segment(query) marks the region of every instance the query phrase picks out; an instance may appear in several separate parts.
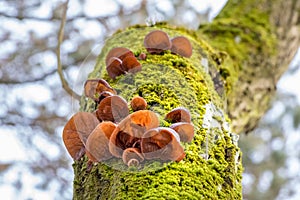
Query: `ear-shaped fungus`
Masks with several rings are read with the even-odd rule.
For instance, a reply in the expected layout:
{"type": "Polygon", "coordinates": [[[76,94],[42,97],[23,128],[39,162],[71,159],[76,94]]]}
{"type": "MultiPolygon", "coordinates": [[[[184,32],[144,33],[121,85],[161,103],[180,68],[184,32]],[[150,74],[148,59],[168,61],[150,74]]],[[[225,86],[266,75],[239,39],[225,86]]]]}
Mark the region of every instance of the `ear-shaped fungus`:
{"type": "Polygon", "coordinates": [[[109,149],[112,155],[121,158],[124,150],[131,147],[139,148],[141,138],[145,131],[159,126],[159,122],[158,118],[154,112],[147,110],[141,110],[131,114],[121,121],[117,126],[117,127],[112,134],[110,140],[109,145],[109,149]]]}
{"type": "Polygon", "coordinates": [[[147,108],[147,103],[145,99],[139,96],[135,96],[137,97],[133,97],[130,103],[131,107],[133,111],[144,110],[147,108]]]}
{"type": "Polygon", "coordinates": [[[140,149],[138,148],[128,148],[124,150],[122,157],[124,163],[128,166],[138,166],[139,164],[139,163],[143,162],[144,158],[141,153],[140,149]]]}
{"type": "Polygon", "coordinates": [[[74,160],[78,160],[79,159],[84,155],[85,151],[85,147],[86,141],[88,137],[90,134],[99,123],[99,121],[94,114],[86,112],[79,112],[74,115],[70,119],[65,126],[63,130],[63,135],[62,135],[64,143],[69,153],[74,160]]]}
{"type": "Polygon", "coordinates": [[[122,60],[116,57],[111,57],[109,61],[109,65],[106,66],[106,70],[107,70],[109,76],[113,79],[114,79],[118,76],[124,74],[125,74],[125,72],[122,67],[122,60]]]}
{"type": "Polygon", "coordinates": [[[165,50],[167,50],[171,48],[171,43],[169,37],[167,33],[159,30],[154,30],[146,35],[144,39],[144,45],[148,52],[151,53],[156,53],[158,54],[165,50]]]}
{"type": "Polygon", "coordinates": [[[119,59],[122,60],[126,57],[129,56],[134,56],[133,52],[126,48],[122,47],[116,47],[112,49],[111,49],[107,55],[106,58],[105,63],[106,61],[106,66],[109,66],[113,60],[110,59],[114,57],[119,59]]]}
{"type": "Polygon", "coordinates": [[[114,123],[107,121],[106,122],[102,122],[94,129],[90,135],[87,140],[86,147],[87,151],[94,157],[96,161],[103,161],[111,158],[112,156],[113,155],[109,152],[109,148],[108,146],[110,137],[116,126],[114,123]]]}
{"type": "Polygon", "coordinates": [[[191,116],[189,112],[186,108],[178,107],[180,108],[176,108],[170,111],[165,117],[166,120],[172,122],[170,123],[183,122],[191,123],[191,116]]]}
{"type": "Polygon", "coordinates": [[[102,93],[109,93],[113,95],[115,95],[117,94],[115,90],[103,79],[90,79],[85,82],[84,89],[85,96],[86,96],[96,101],[100,100],[98,96],[101,96],[102,93]]]}
{"type": "Polygon", "coordinates": [[[131,73],[135,73],[139,71],[141,71],[141,65],[136,58],[133,53],[133,52],[126,48],[122,47],[117,47],[110,50],[106,57],[106,68],[109,76],[113,79],[114,79],[118,76],[127,72],[131,73]]]}
{"type": "Polygon", "coordinates": [[[171,125],[170,128],[176,131],[180,137],[180,141],[185,142],[191,142],[194,136],[194,128],[193,124],[185,122],[178,122],[171,125]]]}
{"type": "Polygon", "coordinates": [[[105,121],[119,122],[129,114],[129,111],[126,100],[125,101],[122,97],[115,95],[113,96],[109,96],[103,99],[98,106],[96,113],[97,116],[100,120],[105,121]]]}
{"type": "Polygon", "coordinates": [[[192,46],[190,42],[186,37],[182,36],[179,36],[172,39],[171,40],[172,45],[171,48],[171,52],[188,58],[191,57],[192,53],[192,46]]]}
{"type": "Polygon", "coordinates": [[[141,71],[141,65],[136,58],[137,57],[132,56],[129,56],[125,57],[122,61],[122,69],[127,72],[131,73],[135,73],[141,71]]]}
{"type": "Polygon", "coordinates": [[[144,133],[143,137],[141,140],[141,151],[145,159],[156,159],[167,160],[176,161],[178,162],[184,158],[185,156],[184,150],[180,143],[179,135],[172,129],[168,128],[159,127],[159,128],[152,129],[144,133]]]}

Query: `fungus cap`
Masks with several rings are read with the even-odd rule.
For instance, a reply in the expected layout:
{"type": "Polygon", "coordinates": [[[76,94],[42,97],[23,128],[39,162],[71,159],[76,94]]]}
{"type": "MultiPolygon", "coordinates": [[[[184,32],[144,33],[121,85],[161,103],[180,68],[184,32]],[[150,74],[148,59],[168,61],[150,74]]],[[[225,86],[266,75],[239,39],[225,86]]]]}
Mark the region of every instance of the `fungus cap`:
{"type": "Polygon", "coordinates": [[[154,30],[146,35],[144,39],[144,45],[148,52],[151,53],[160,53],[165,50],[167,50],[171,48],[171,42],[167,33],[163,31],[158,30],[154,30]]]}
{"type": "Polygon", "coordinates": [[[114,123],[107,121],[106,122],[102,122],[95,128],[87,139],[86,148],[90,154],[94,157],[96,161],[103,161],[111,158],[112,154],[110,153],[109,148],[108,146],[110,137],[116,126],[114,123]]]}
{"type": "Polygon", "coordinates": [[[154,112],[147,110],[141,110],[133,113],[128,116],[120,122],[117,126],[117,127],[112,134],[111,139],[110,137],[109,148],[110,152],[116,157],[122,157],[123,151],[127,148],[133,147],[137,147],[137,149],[140,145],[140,141],[144,133],[148,130],[159,126],[159,121],[157,116],[154,112]]]}
{"type": "Polygon", "coordinates": [[[103,121],[106,121],[119,122],[129,114],[129,111],[126,100],[119,96],[115,95],[113,96],[109,96],[105,98],[100,102],[96,111],[96,113],[97,117],[103,121]]]}
{"type": "Polygon", "coordinates": [[[185,122],[190,123],[191,121],[191,117],[190,113],[186,108],[180,107],[178,108],[176,108],[172,110],[168,113],[167,114],[165,117],[166,120],[172,122],[172,123],[181,122],[185,122]]]}
{"type": "Polygon", "coordinates": [[[88,137],[90,134],[99,123],[99,121],[94,114],[86,112],[78,112],[70,118],[70,119],[66,124],[63,130],[63,135],[62,135],[64,143],[69,153],[74,160],[78,160],[79,159],[84,155],[85,151],[85,147],[86,141],[88,137]]]}
{"type": "Polygon", "coordinates": [[[194,128],[193,124],[185,122],[178,122],[171,125],[170,128],[176,131],[180,137],[180,141],[185,142],[191,142],[194,136],[194,128]]]}
{"type": "Polygon", "coordinates": [[[176,161],[178,162],[184,158],[185,156],[184,150],[180,143],[179,135],[172,129],[163,127],[159,127],[159,128],[150,129],[144,134],[140,144],[141,146],[141,151],[145,159],[156,159],[167,160],[176,161]]]}
{"type": "Polygon", "coordinates": [[[135,166],[139,165],[139,163],[143,162],[144,158],[141,153],[140,149],[138,148],[128,148],[124,150],[122,157],[123,162],[128,166],[135,166]]]}
{"type": "Polygon", "coordinates": [[[171,39],[172,46],[171,47],[171,52],[182,56],[185,57],[190,58],[192,54],[192,46],[190,42],[186,37],[182,36],[178,36],[171,39]]]}

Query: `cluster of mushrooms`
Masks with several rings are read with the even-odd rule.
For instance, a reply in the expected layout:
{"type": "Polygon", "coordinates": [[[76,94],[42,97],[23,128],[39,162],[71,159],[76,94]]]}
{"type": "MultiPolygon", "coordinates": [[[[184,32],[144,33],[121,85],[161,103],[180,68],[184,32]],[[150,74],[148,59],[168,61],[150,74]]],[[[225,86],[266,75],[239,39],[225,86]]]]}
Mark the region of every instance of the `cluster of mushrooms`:
{"type": "MultiPolygon", "coordinates": [[[[155,54],[160,54],[169,49],[172,53],[180,55],[187,58],[191,57],[192,53],[192,46],[190,42],[186,37],[182,36],[178,36],[171,39],[166,32],[158,30],[154,30],[147,34],[144,39],[144,45],[148,53],[155,54]]],[[[133,52],[127,48],[123,47],[115,47],[109,51],[106,57],[105,63],[106,65],[106,69],[110,78],[114,79],[118,76],[128,73],[135,73],[141,71],[141,65],[138,60],[146,60],[146,54],[142,53],[136,58],[133,52]]]]}
{"type": "MultiPolygon", "coordinates": [[[[126,165],[131,166],[137,166],[145,160],[158,159],[165,161],[181,161],[185,156],[185,151],[179,142],[191,142],[194,136],[194,127],[191,121],[191,116],[188,110],[182,107],[176,108],[171,111],[165,116],[165,120],[173,124],[169,127],[159,127],[159,120],[157,114],[147,109],[147,102],[140,96],[135,97],[130,101],[131,113],[127,102],[103,79],[90,79],[85,82],[84,89],[85,96],[92,99],[96,104],[97,108],[93,113],[85,112],[79,112],[72,116],[63,129],[63,141],[69,153],[74,160],[79,160],[85,153],[88,157],[90,162],[99,162],[107,160],[113,157],[121,158],[126,165]]],[[[159,54],[166,50],[170,50],[172,53],[187,57],[192,56],[192,46],[187,38],[180,36],[170,39],[167,33],[156,29],[145,36],[144,45],[149,54],[159,54]]],[[[138,60],[146,60],[146,54],[142,53],[136,58],[133,52],[124,47],[117,47],[110,50],[105,59],[106,69],[110,78],[114,79],[118,76],[128,73],[135,73],[141,70],[141,65],[138,60]]]]}
{"type": "Polygon", "coordinates": [[[63,132],[63,140],[69,153],[74,160],[79,160],[85,153],[91,162],[99,162],[107,160],[113,157],[122,158],[125,164],[129,166],[137,166],[146,159],[159,159],[165,161],[181,161],[185,156],[185,151],[179,142],[191,142],[194,136],[194,127],[191,121],[191,116],[188,110],[180,107],[172,110],[165,116],[165,120],[173,124],[169,127],[159,127],[159,120],[157,115],[153,111],[147,110],[147,102],[142,97],[138,96],[131,99],[130,106],[133,112],[131,114],[126,100],[116,94],[116,91],[103,79],[86,80],[85,87],[85,95],[94,100],[97,104],[97,108],[93,113],[85,112],[79,112],[72,116],[65,126],[63,132]]]}

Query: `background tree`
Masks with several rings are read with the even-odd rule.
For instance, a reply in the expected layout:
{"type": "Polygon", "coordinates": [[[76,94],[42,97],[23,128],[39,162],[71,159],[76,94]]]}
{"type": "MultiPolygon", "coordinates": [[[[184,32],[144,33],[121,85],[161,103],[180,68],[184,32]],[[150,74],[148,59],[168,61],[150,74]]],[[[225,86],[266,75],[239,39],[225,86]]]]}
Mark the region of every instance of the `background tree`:
{"type": "MultiPolygon", "coordinates": [[[[59,198],[69,198],[72,192],[71,186],[72,174],[69,157],[65,155],[65,151],[61,141],[61,135],[62,127],[70,116],[72,108],[70,97],[62,90],[56,70],[55,53],[57,33],[60,21],[61,11],[61,3],[57,1],[9,1],[1,2],[0,11],[2,25],[1,30],[1,104],[1,134],[17,136],[20,146],[19,151],[14,155],[19,161],[15,161],[1,156],[1,164],[2,188],[12,190],[9,185],[15,186],[19,192],[19,197],[29,198],[34,196],[27,190],[36,191],[41,195],[46,191],[52,191],[61,190],[59,198]],[[29,188],[28,183],[24,184],[27,177],[33,177],[32,185],[39,189],[29,188]],[[24,91],[31,91],[25,94],[24,91]]],[[[174,24],[189,24],[190,27],[195,28],[196,20],[200,19],[199,14],[192,1],[166,1],[162,3],[151,1],[138,2],[135,6],[129,7],[126,3],[114,2],[116,9],[107,14],[93,16],[84,9],[85,1],[71,1],[70,6],[64,41],[62,45],[62,62],[69,81],[75,81],[78,68],[90,50],[103,41],[105,37],[109,35],[119,28],[124,28],[131,24],[140,23],[145,23],[145,16],[149,16],[148,23],[162,19],[167,20],[174,24]],[[98,31],[89,32],[91,27],[96,27],[98,31]],[[164,10],[166,3],[170,9],[164,10]]],[[[95,49],[85,62],[84,66],[93,66],[99,50],[95,49]]],[[[298,159],[300,155],[292,155],[293,160],[298,159]]],[[[292,176],[288,179],[296,180],[297,176],[292,176]]],[[[263,192],[272,191],[272,187],[263,192]]],[[[287,188],[295,184],[287,184],[287,188]]],[[[290,4],[284,3],[283,8],[290,4]]],[[[277,161],[275,165],[281,165],[277,161]]],[[[287,28],[282,30],[292,30],[287,28]]],[[[295,108],[293,113],[297,113],[295,108]]]]}

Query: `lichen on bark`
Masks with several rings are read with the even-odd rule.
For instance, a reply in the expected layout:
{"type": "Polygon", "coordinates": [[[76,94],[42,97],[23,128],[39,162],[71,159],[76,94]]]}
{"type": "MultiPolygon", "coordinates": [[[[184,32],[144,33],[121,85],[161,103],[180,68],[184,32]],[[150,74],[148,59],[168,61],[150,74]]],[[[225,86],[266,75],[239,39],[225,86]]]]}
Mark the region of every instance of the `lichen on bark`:
{"type": "MultiPolygon", "coordinates": [[[[224,110],[226,108],[225,93],[218,94],[215,89],[214,83],[210,75],[210,68],[217,72],[224,63],[229,63],[228,58],[212,48],[199,37],[196,33],[179,28],[172,27],[165,24],[159,24],[150,27],[144,26],[135,26],[118,32],[108,39],[99,56],[94,71],[90,74],[89,78],[105,78],[118,93],[128,101],[136,95],[142,96],[148,103],[148,109],[157,113],[160,117],[161,126],[170,126],[163,118],[170,110],[180,106],[188,108],[191,113],[192,121],[195,126],[195,136],[191,144],[183,143],[186,156],[181,162],[174,162],[147,161],[137,168],[128,167],[123,164],[122,160],[114,158],[106,162],[100,163],[94,166],[91,172],[86,172],[86,158],[75,162],[73,166],[75,174],[74,185],[74,199],[211,199],[241,199],[241,179],[242,167],[239,159],[240,155],[239,149],[231,137],[230,129],[225,125],[229,122],[224,110]],[[167,32],[170,37],[182,35],[186,37],[191,41],[193,48],[193,54],[191,58],[184,58],[167,51],[160,55],[150,55],[143,46],[143,39],[148,32],[158,29],[167,32]],[[115,80],[110,79],[105,70],[105,57],[108,51],[114,47],[127,47],[137,55],[142,52],[147,53],[147,60],[141,61],[142,71],[135,74],[122,75],[115,80]],[[206,67],[201,64],[204,58],[207,62],[206,67]],[[213,105],[213,109],[208,109],[209,105],[213,105]],[[210,112],[208,119],[206,113],[210,112]],[[215,126],[209,126],[212,122],[215,126]]],[[[93,111],[96,105],[91,101],[82,96],[81,109],[87,111],[93,111]]],[[[230,81],[230,72],[226,78],[230,81]]]]}

